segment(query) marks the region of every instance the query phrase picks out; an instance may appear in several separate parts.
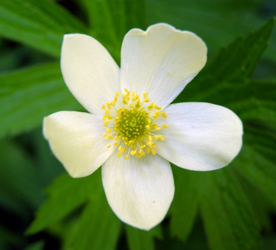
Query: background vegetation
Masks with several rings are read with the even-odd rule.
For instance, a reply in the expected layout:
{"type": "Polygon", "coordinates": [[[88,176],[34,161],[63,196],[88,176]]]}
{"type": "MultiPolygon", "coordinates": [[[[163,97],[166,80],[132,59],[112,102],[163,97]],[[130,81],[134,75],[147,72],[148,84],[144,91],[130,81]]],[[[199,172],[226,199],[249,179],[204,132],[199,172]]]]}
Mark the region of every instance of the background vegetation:
{"type": "Polygon", "coordinates": [[[191,1],[175,0],[0,0],[0,199],[0,249],[13,249],[36,250],[46,249],[99,250],[127,249],[134,250],[201,249],[221,250],[250,249],[276,249],[276,104],[276,35],[273,31],[276,2],[272,0],[197,0],[191,1]],[[59,162],[55,159],[41,133],[41,123],[44,116],[59,110],[83,110],[64,85],[60,70],[59,60],[62,37],[67,33],[83,33],[92,35],[104,45],[119,64],[121,43],[125,32],[134,27],[145,28],[155,22],[167,22],[180,29],[193,31],[205,40],[209,50],[207,66],[186,88],[175,102],[198,101],[215,103],[228,107],[240,116],[244,124],[244,146],[239,156],[226,168],[206,173],[188,171],[172,166],[175,178],[176,194],[166,219],[158,226],[147,233],[121,223],[107,204],[101,183],[100,170],[88,177],[79,179],[70,178],[59,162]],[[37,217],[33,214],[38,210],[37,217]]]}

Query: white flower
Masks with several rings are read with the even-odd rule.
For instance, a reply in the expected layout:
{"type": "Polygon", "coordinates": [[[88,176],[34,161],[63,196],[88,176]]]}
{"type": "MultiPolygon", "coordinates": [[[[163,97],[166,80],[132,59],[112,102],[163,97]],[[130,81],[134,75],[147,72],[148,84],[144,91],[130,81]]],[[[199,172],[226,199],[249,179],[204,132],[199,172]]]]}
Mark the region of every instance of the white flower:
{"type": "Polygon", "coordinates": [[[66,84],[75,97],[90,113],[61,111],[44,118],[43,130],[45,138],[49,141],[51,149],[72,177],[83,177],[91,174],[102,165],[102,180],[108,203],[119,218],[126,223],[138,228],[148,230],[158,224],[165,217],[174,195],[174,181],[169,161],[182,168],[199,171],[205,171],[219,169],[230,163],[240,150],[242,143],[242,124],[239,118],[229,109],[209,103],[181,103],[169,105],[202,68],[206,62],[207,49],[203,41],[193,33],[186,31],[180,31],[169,25],[163,23],[150,26],[145,32],[139,29],[131,29],[124,38],[121,53],[121,70],[104,47],[90,36],[79,34],[64,35],[61,56],[61,69],[66,84]]]}

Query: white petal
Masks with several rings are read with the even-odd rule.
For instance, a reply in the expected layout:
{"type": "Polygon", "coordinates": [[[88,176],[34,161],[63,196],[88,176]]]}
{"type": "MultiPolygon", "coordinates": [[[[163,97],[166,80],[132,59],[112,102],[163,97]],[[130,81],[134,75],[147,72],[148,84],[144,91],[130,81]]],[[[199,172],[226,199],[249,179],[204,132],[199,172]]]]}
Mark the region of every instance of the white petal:
{"type": "Polygon", "coordinates": [[[49,142],[51,149],[55,155],[72,177],[83,177],[89,175],[102,165],[106,160],[114,151],[114,147],[107,149],[108,142],[110,145],[110,140],[107,141],[102,134],[105,133],[105,127],[103,126],[103,122],[100,118],[88,113],[61,111],[44,118],[43,125],[43,132],[45,137],[49,142]]]}
{"type": "Polygon", "coordinates": [[[101,106],[107,102],[111,102],[114,98],[115,94],[119,89],[119,69],[114,60],[103,46],[93,38],[89,36],[81,34],[70,34],[64,36],[61,55],[61,69],[66,84],[77,100],[90,112],[96,114],[102,114],[101,106]]]}
{"type": "Polygon", "coordinates": [[[240,151],[242,144],[242,140],[243,128],[242,123],[238,116],[230,110],[221,106],[207,103],[180,103],[167,106],[165,110],[167,114],[167,118],[162,121],[168,125],[168,128],[162,130],[162,134],[165,139],[163,142],[159,141],[156,145],[156,150],[161,156],[178,166],[187,169],[199,171],[205,171],[217,169],[224,167],[232,161],[240,151]]]}
{"type": "Polygon", "coordinates": [[[102,177],[104,189],[107,197],[108,202],[114,212],[121,220],[130,225],[141,229],[148,230],[160,223],[166,214],[174,196],[174,184],[173,177],[170,165],[167,161],[158,156],[149,154],[139,159],[132,156],[127,160],[122,157],[118,157],[114,153],[104,164],[102,168],[102,177]]]}
{"type": "Polygon", "coordinates": [[[124,38],[121,53],[121,89],[126,88],[141,95],[147,91],[150,100],[160,106],[165,107],[172,102],[188,83],[193,79],[206,63],[207,48],[203,41],[193,33],[188,31],[180,31],[167,24],[161,23],[149,27],[146,32],[139,29],[133,29],[128,32],[124,38]]]}

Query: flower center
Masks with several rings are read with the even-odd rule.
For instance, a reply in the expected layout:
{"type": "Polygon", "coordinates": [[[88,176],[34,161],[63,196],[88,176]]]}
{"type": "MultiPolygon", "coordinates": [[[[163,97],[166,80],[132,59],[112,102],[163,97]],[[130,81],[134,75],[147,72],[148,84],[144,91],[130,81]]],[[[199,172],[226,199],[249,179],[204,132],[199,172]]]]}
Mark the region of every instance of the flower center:
{"type": "Polygon", "coordinates": [[[122,136],[122,138],[125,142],[127,144],[132,144],[142,140],[147,131],[146,126],[149,125],[148,116],[149,114],[142,110],[140,110],[136,108],[129,110],[126,108],[120,110],[116,122],[117,127],[120,132],[122,136]]]}
{"type": "MultiPolygon", "coordinates": [[[[102,105],[102,107],[105,111],[103,118],[104,124],[107,128],[105,134],[103,134],[106,140],[113,140],[113,146],[118,146],[118,151],[117,156],[119,157],[124,154],[124,158],[127,159],[131,156],[141,157],[148,153],[156,154],[155,147],[155,141],[160,140],[164,141],[164,137],[160,134],[157,134],[158,131],[163,132],[160,130],[168,127],[163,123],[161,128],[155,123],[158,118],[162,124],[162,122],[167,116],[165,112],[161,112],[161,107],[156,105],[155,103],[150,103],[147,93],[143,94],[142,102],[138,94],[128,91],[126,88],[124,93],[120,96],[119,92],[117,92],[112,102],[107,102],[106,105],[102,105]]],[[[108,148],[112,147],[110,143],[107,147],[108,148]]]]}

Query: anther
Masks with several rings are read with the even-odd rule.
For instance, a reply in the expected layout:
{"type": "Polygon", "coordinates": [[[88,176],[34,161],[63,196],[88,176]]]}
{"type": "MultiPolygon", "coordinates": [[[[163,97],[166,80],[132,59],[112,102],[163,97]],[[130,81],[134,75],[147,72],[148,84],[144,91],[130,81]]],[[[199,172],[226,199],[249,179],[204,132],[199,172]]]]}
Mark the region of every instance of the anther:
{"type": "Polygon", "coordinates": [[[148,105],[150,106],[146,107],[150,110],[151,110],[155,107],[155,103],[152,103],[148,105]]]}
{"type": "Polygon", "coordinates": [[[106,105],[108,109],[111,109],[111,104],[107,102],[106,105]]]}
{"type": "Polygon", "coordinates": [[[106,133],[103,135],[106,140],[115,138],[117,140],[106,147],[119,146],[117,149],[117,156],[119,157],[123,155],[125,159],[129,159],[129,157],[135,156],[139,158],[148,153],[156,154],[155,145],[155,140],[159,140],[163,141],[164,139],[162,135],[155,135],[156,131],[160,131],[162,127],[167,128],[167,124],[163,124],[159,127],[157,123],[153,123],[154,119],[159,118],[160,114],[164,119],[166,115],[165,111],[161,113],[161,106],[158,106],[154,103],[146,104],[149,100],[147,93],[143,93],[143,99],[141,99],[137,93],[131,92],[127,89],[125,89],[123,94],[116,92],[114,99],[101,107],[104,109],[103,121],[106,128],[106,133]],[[126,104],[114,111],[115,117],[111,115],[111,108],[115,107],[120,95],[121,95],[120,103],[126,104]]]}
{"type": "Polygon", "coordinates": [[[161,110],[162,107],[160,106],[155,105],[155,109],[160,110],[161,110]]]}
{"type": "Polygon", "coordinates": [[[158,110],[154,112],[153,116],[156,120],[159,116],[160,114],[160,111],[158,110]]]}

